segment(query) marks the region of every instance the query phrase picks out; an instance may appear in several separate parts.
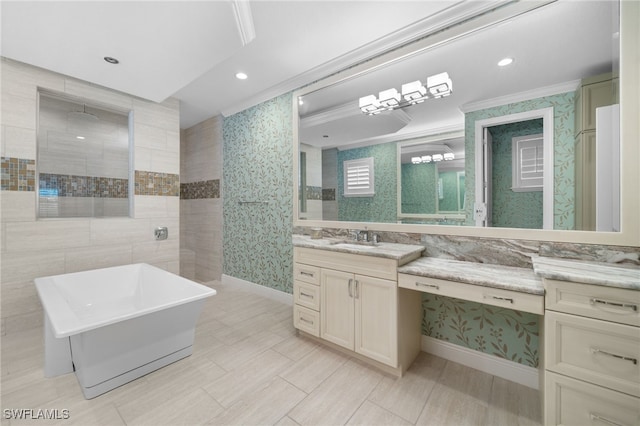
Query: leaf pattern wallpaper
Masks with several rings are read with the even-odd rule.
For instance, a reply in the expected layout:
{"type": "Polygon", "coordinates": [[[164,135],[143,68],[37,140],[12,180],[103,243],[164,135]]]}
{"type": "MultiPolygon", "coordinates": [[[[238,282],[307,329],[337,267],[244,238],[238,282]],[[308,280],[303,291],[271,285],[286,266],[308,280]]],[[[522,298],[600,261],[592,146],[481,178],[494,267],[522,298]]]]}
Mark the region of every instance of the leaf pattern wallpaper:
{"type": "MultiPolygon", "coordinates": [[[[475,122],[479,120],[550,107],[554,107],[554,229],[575,229],[574,160],[574,104],[575,92],[563,93],[471,112],[465,114],[465,154],[467,158],[474,158],[475,152],[475,122]]],[[[473,206],[475,199],[475,162],[467,162],[465,168],[467,200],[466,206],[467,224],[473,225],[473,206]]]]}
{"type": "Polygon", "coordinates": [[[224,143],[223,148],[223,231],[223,270],[225,274],[292,294],[293,262],[292,232],[293,218],[292,207],[293,203],[292,98],[290,93],[268,101],[224,119],[223,128],[224,143]]]}
{"type": "Polygon", "coordinates": [[[493,200],[492,207],[492,225],[498,227],[542,229],[543,225],[543,191],[519,192],[512,191],[512,138],[515,137],[542,133],[543,129],[542,119],[536,119],[522,122],[490,127],[492,138],[492,196],[493,200]]]}
{"type": "Polygon", "coordinates": [[[540,321],[540,317],[534,314],[506,309],[478,303],[428,294],[424,294],[422,303],[423,309],[422,334],[522,364],[532,367],[537,368],[539,361],[539,348],[538,344],[540,321]]]}

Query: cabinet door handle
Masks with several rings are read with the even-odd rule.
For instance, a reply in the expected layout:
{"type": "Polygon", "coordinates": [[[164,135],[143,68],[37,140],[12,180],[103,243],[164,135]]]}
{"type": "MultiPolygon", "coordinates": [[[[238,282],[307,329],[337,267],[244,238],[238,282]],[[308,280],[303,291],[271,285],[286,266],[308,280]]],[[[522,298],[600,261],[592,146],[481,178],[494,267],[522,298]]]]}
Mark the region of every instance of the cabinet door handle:
{"type": "Polygon", "coordinates": [[[298,319],[302,322],[309,323],[307,324],[313,325],[314,323],[315,322],[306,319],[306,318],[301,317],[298,319]]]}
{"type": "Polygon", "coordinates": [[[423,287],[433,288],[437,290],[439,290],[439,286],[434,284],[429,284],[416,281],[415,284],[416,286],[423,287]]]}
{"type": "Polygon", "coordinates": [[[589,415],[591,420],[596,420],[609,425],[614,426],[624,426],[623,424],[613,421],[597,414],[593,413],[590,412],[589,415]]]}
{"type": "Polygon", "coordinates": [[[306,297],[313,299],[314,299],[314,296],[303,292],[301,290],[300,295],[306,297]]]}
{"type": "Polygon", "coordinates": [[[491,299],[501,301],[505,301],[510,303],[511,304],[515,303],[513,298],[512,298],[491,295],[484,295],[484,298],[487,299],[491,299]]]}
{"type": "Polygon", "coordinates": [[[353,297],[352,287],[354,279],[349,279],[348,286],[349,297],[353,297]]]}
{"type": "Polygon", "coordinates": [[[312,277],[314,277],[314,273],[307,272],[303,271],[300,271],[300,274],[306,276],[314,278],[312,277]]]}
{"type": "Polygon", "coordinates": [[[616,307],[624,309],[628,309],[632,311],[637,312],[638,310],[638,305],[636,304],[632,304],[603,300],[604,299],[591,298],[590,300],[590,304],[593,305],[604,305],[616,307]]]}
{"type": "Polygon", "coordinates": [[[596,348],[590,348],[591,353],[595,355],[599,353],[605,355],[622,360],[631,362],[635,365],[637,365],[639,361],[635,358],[625,356],[601,350],[602,349],[596,348]]]}
{"type": "Polygon", "coordinates": [[[355,298],[358,299],[359,299],[359,281],[357,280],[355,280],[355,298]]]}

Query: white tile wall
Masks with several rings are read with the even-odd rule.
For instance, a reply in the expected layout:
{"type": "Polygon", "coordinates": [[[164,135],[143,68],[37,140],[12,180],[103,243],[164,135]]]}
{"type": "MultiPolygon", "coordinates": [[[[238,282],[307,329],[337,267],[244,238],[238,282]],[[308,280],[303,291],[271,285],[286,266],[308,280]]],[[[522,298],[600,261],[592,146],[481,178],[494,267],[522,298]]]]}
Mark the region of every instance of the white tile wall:
{"type": "MultiPolygon", "coordinates": [[[[135,215],[131,218],[36,219],[36,192],[2,191],[0,203],[2,241],[0,274],[2,297],[2,334],[18,333],[42,324],[42,310],[32,282],[34,278],[141,261],[178,273],[180,268],[180,201],[178,197],[150,196],[134,196],[135,215]],[[166,241],[154,241],[153,228],[160,225],[169,227],[170,238],[166,241]]],[[[35,159],[36,147],[36,98],[38,87],[61,93],[85,98],[92,103],[129,109],[133,108],[135,120],[134,134],[135,170],[178,173],[180,162],[179,139],[179,101],[172,99],[156,104],[78,80],[3,58],[1,63],[2,87],[2,156],[35,159]]],[[[104,211],[118,207],[104,205],[104,211]]]]}
{"type": "MultiPolygon", "coordinates": [[[[181,250],[185,255],[181,258],[181,275],[203,281],[208,281],[221,278],[222,272],[222,198],[211,199],[181,200],[180,214],[181,250]]],[[[181,135],[181,167],[180,174],[182,183],[196,182],[222,178],[222,117],[213,117],[183,131],[181,135]]]]}

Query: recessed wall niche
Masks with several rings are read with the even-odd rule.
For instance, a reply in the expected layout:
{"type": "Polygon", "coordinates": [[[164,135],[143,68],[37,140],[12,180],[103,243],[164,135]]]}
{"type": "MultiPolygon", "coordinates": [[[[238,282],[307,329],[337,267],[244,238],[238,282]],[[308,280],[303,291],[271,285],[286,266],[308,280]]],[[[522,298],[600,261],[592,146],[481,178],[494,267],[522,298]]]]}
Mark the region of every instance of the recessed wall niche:
{"type": "Polygon", "coordinates": [[[49,93],[40,92],[38,114],[38,147],[36,167],[37,171],[38,197],[38,218],[99,217],[128,217],[130,213],[130,147],[129,112],[107,108],[49,93]]]}

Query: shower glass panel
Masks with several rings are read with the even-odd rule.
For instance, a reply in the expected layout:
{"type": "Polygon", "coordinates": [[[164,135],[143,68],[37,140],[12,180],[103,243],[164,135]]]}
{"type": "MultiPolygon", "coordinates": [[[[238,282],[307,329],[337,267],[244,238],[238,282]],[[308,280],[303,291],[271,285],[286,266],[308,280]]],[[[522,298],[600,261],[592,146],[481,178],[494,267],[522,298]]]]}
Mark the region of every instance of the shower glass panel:
{"type": "Polygon", "coordinates": [[[66,98],[54,94],[39,92],[37,173],[38,189],[38,218],[96,217],[128,217],[130,209],[130,139],[129,112],[97,106],[78,100],[66,98]]]}

